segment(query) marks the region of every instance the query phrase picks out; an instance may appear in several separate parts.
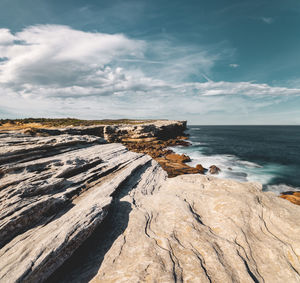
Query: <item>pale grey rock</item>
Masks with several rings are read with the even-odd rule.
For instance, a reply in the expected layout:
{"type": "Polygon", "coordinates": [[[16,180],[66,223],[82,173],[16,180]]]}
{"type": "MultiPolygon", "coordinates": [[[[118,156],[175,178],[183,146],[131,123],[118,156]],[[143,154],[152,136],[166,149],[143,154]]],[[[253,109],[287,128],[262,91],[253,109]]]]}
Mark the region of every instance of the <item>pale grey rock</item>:
{"type": "Polygon", "coordinates": [[[163,139],[168,138],[173,138],[177,136],[182,135],[186,127],[187,123],[186,121],[166,120],[156,120],[151,122],[146,122],[140,121],[140,123],[132,124],[106,125],[82,126],[77,127],[55,128],[46,128],[24,129],[23,133],[40,136],[47,135],[51,136],[64,135],[92,135],[96,136],[101,137],[110,142],[119,142],[123,140],[128,138],[132,139],[149,138],[159,138],[163,139]]]}
{"type": "Polygon", "coordinates": [[[104,137],[107,141],[112,142],[118,142],[128,138],[132,139],[151,138],[162,138],[160,139],[173,138],[182,134],[186,128],[186,121],[159,120],[154,122],[134,125],[124,125],[106,126],[104,129],[104,137]]]}
{"type": "MultiPolygon", "coordinates": [[[[135,206],[130,215],[127,228],[114,242],[111,247],[106,253],[97,274],[91,282],[230,282],[300,282],[300,207],[279,198],[273,193],[262,192],[261,185],[254,183],[240,183],[233,181],[198,175],[185,175],[170,179],[151,195],[143,195],[138,188],[135,192],[135,206]]],[[[76,270],[76,275],[77,283],[81,281],[80,270],[76,270]]],[[[126,195],[120,201],[132,201],[132,196],[126,195]]]]}
{"type": "Polygon", "coordinates": [[[15,162],[19,163],[24,161],[47,156],[54,155],[89,145],[95,143],[103,144],[106,141],[103,138],[99,137],[84,135],[80,136],[64,135],[53,136],[45,137],[33,137],[29,135],[24,135],[20,133],[16,132],[11,132],[1,133],[0,131],[0,165],[9,162],[15,162]]]}
{"type": "MultiPolygon", "coordinates": [[[[148,184],[156,175],[165,180],[166,175],[158,165],[148,156],[128,151],[122,144],[101,144],[105,140],[92,136],[75,136],[61,135],[53,137],[30,137],[11,133],[0,137],[1,148],[0,209],[0,282],[42,282],[66,260],[89,236],[105,217],[116,192],[122,188],[127,181],[128,189],[137,184],[131,180],[138,180],[143,184],[148,184]],[[140,168],[153,168],[150,175],[141,176],[140,168]]],[[[145,192],[154,190],[154,186],[148,187],[144,185],[145,192]]]]}

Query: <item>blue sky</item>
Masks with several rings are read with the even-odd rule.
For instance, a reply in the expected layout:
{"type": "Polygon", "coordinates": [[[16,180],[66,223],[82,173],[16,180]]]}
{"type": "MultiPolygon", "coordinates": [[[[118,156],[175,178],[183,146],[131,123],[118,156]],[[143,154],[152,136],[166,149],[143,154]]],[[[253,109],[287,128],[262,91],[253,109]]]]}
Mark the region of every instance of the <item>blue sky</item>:
{"type": "Polygon", "coordinates": [[[300,124],[300,2],[296,0],[245,1],[221,0],[203,1],[155,0],[149,1],[137,0],[133,1],[51,0],[0,0],[0,118],[35,117],[76,117],[88,119],[117,118],[153,118],[186,119],[192,124],[300,124]]]}

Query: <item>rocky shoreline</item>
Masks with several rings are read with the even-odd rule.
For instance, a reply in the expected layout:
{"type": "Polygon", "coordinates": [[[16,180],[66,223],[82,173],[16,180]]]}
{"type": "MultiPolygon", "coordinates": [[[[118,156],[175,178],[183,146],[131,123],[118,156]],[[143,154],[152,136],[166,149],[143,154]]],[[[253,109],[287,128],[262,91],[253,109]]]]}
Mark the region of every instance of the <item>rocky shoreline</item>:
{"type": "Polygon", "coordinates": [[[101,125],[85,127],[53,128],[26,128],[21,131],[0,131],[0,282],[7,282],[144,282],[300,282],[300,207],[278,197],[274,192],[262,192],[261,185],[254,183],[242,183],[202,175],[205,168],[192,168],[185,164],[190,158],[172,153],[167,147],[178,145],[188,145],[184,133],[186,121],[157,121],[134,125],[101,125]]]}

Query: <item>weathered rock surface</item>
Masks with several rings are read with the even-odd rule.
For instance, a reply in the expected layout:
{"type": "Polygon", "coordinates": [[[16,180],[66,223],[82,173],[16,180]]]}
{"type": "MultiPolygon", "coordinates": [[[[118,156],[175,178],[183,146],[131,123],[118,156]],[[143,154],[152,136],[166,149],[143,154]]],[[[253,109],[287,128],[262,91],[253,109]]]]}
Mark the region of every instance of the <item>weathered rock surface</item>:
{"type": "Polygon", "coordinates": [[[148,139],[150,142],[151,138],[153,139],[170,139],[182,135],[186,127],[187,122],[185,121],[159,120],[149,122],[147,123],[143,122],[135,124],[106,125],[82,126],[75,127],[57,128],[31,128],[23,129],[23,133],[31,135],[36,135],[40,136],[47,135],[61,135],[65,134],[72,135],[93,135],[103,137],[110,142],[121,142],[122,140],[131,141],[135,141],[141,139],[148,139]]]}
{"type": "MultiPolygon", "coordinates": [[[[130,131],[127,126],[119,126],[101,134],[101,130],[93,131],[93,136],[84,135],[83,131],[51,133],[47,136],[7,132],[0,133],[0,282],[87,282],[91,280],[95,282],[287,282],[300,282],[300,208],[270,192],[262,192],[260,184],[239,182],[198,175],[186,175],[169,179],[158,163],[146,155],[129,151],[121,144],[107,144],[102,136],[111,141],[122,140],[128,147],[144,153],[153,154],[170,176],[191,173],[203,173],[204,167],[192,168],[185,164],[187,157],[174,154],[165,147],[186,142],[178,138],[157,139],[156,135],[162,135],[161,130],[153,130],[153,122],[149,128],[132,125],[130,131]]],[[[176,135],[184,129],[184,123],[180,122],[175,128],[176,135]]],[[[158,129],[166,129],[166,134],[173,127],[165,124],[158,129]]],[[[299,196],[290,194],[283,197],[290,200],[299,196]]]]}
{"type": "Polygon", "coordinates": [[[124,188],[129,191],[139,182],[142,193],[151,193],[155,188],[159,188],[159,183],[166,178],[166,173],[148,156],[128,151],[122,144],[103,144],[103,139],[90,136],[73,136],[61,135],[53,137],[32,137],[9,133],[0,135],[0,167],[0,282],[40,282],[44,280],[66,260],[84,241],[104,219],[111,204],[115,193],[119,190],[124,188]],[[145,171],[152,173],[144,175],[145,171]]]}
{"type": "Polygon", "coordinates": [[[126,125],[106,126],[104,130],[104,137],[107,141],[112,142],[119,142],[123,140],[134,139],[154,138],[157,139],[170,139],[182,135],[186,127],[186,121],[159,120],[154,122],[135,125],[126,125]]]}
{"type": "MultiPolygon", "coordinates": [[[[240,183],[233,181],[198,175],[185,175],[167,180],[159,190],[155,190],[151,195],[143,195],[138,185],[132,194],[121,196],[119,202],[130,202],[133,208],[129,216],[128,223],[113,243],[108,246],[100,257],[93,254],[89,254],[70,270],[62,269],[60,273],[59,282],[84,282],[98,271],[92,282],[253,282],[300,282],[300,207],[279,198],[272,192],[265,193],[261,191],[261,185],[254,183],[240,183]]],[[[95,237],[92,245],[97,255],[101,251],[102,239],[95,237]]],[[[109,228],[105,232],[110,236],[109,228]]]]}
{"type": "MultiPolygon", "coordinates": [[[[166,155],[174,153],[167,147],[176,145],[187,146],[191,143],[184,140],[188,137],[183,136],[186,128],[186,121],[157,120],[150,122],[143,122],[135,124],[105,125],[83,126],[60,128],[43,128],[39,127],[35,128],[27,128],[22,130],[23,134],[39,137],[65,135],[91,135],[101,137],[110,142],[122,142],[130,150],[135,152],[147,154],[159,162],[163,169],[167,172],[169,177],[172,177],[183,174],[200,173],[204,173],[188,165],[187,165],[178,158],[179,155],[173,154],[173,158],[165,158],[166,155]]],[[[188,157],[186,157],[185,162],[189,161],[188,157]]]]}

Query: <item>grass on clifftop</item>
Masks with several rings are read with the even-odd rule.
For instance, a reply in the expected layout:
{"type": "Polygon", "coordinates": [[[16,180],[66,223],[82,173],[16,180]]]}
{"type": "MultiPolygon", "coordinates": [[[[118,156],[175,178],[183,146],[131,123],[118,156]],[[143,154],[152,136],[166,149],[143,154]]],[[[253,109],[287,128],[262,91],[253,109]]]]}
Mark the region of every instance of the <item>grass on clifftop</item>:
{"type": "Polygon", "coordinates": [[[56,118],[52,119],[48,118],[26,118],[24,119],[0,119],[0,129],[14,129],[30,127],[38,128],[43,127],[58,127],[77,126],[81,126],[104,125],[108,125],[129,124],[141,124],[156,121],[154,120],[143,120],[123,119],[119,119],[89,120],[82,120],[74,118],[56,118]]]}

